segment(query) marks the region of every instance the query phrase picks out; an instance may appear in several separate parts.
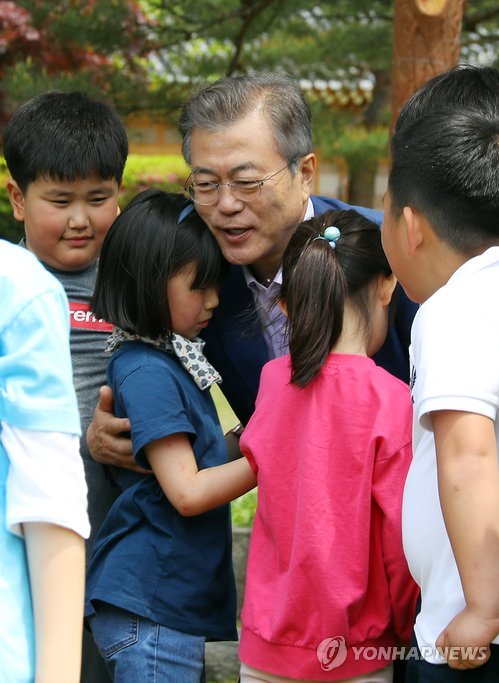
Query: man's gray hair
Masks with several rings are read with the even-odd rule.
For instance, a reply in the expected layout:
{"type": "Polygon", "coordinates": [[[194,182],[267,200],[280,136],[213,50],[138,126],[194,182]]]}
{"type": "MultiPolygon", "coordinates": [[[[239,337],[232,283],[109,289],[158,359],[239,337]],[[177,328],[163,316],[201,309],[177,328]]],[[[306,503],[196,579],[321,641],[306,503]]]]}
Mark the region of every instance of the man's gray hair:
{"type": "Polygon", "coordinates": [[[296,169],[295,165],[299,158],[312,152],[311,117],[310,108],[296,80],[285,74],[272,72],[245,76],[226,77],[218,80],[195,93],[183,104],[179,120],[179,129],[183,138],[182,153],[187,163],[191,165],[191,139],[193,128],[215,132],[232,125],[251,112],[260,109],[271,125],[278,152],[296,169]]]}

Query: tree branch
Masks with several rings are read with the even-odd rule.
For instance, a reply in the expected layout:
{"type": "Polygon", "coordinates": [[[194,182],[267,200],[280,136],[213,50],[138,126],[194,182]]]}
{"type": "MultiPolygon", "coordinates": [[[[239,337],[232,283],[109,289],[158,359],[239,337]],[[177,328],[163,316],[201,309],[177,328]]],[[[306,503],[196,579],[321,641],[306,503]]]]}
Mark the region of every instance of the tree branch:
{"type": "Polygon", "coordinates": [[[250,29],[252,24],[260,15],[264,11],[273,4],[275,0],[262,0],[253,4],[252,0],[242,0],[242,4],[248,6],[247,10],[242,9],[241,15],[242,23],[241,27],[234,40],[235,49],[226,71],[226,76],[232,75],[240,65],[240,59],[245,39],[250,29]]]}
{"type": "Polygon", "coordinates": [[[485,11],[480,14],[464,14],[462,26],[464,31],[476,31],[479,24],[486,22],[499,16],[499,6],[486,11],[485,11]]]}

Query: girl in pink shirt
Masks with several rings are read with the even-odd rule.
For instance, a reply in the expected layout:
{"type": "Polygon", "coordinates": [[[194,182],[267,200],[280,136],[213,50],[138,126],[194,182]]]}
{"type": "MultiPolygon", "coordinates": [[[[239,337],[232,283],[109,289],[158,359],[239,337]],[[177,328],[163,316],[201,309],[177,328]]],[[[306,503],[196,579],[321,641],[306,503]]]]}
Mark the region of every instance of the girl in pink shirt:
{"type": "Polygon", "coordinates": [[[401,503],[403,486],[411,458],[411,404],[409,387],[373,363],[370,357],[380,348],[386,336],[390,305],[396,282],[382,249],[379,226],[353,211],[332,211],[299,225],[284,254],[281,305],[288,317],[289,355],[271,361],[263,368],[255,412],[241,438],[240,446],[258,481],[258,505],[251,538],[240,642],[241,683],[295,681],[391,682],[398,648],[409,641],[418,591],[408,572],[401,541],[401,503]]]}
{"type": "Polygon", "coordinates": [[[203,471],[205,481],[223,503],[258,483],[258,504],[252,533],[246,579],[240,648],[241,683],[282,683],[286,681],[342,681],[352,683],[389,683],[393,677],[393,662],[410,639],[418,590],[408,571],[401,542],[401,506],[403,486],[411,458],[411,401],[408,386],[375,364],[370,357],[381,347],[387,332],[390,305],[396,282],[382,249],[379,226],[352,210],[328,212],[299,225],[284,254],[280,304],[288,317],[289,354],[271,361],[263,368],[255,411],[240,439],[241,452],[247,457],[203,471]]]}

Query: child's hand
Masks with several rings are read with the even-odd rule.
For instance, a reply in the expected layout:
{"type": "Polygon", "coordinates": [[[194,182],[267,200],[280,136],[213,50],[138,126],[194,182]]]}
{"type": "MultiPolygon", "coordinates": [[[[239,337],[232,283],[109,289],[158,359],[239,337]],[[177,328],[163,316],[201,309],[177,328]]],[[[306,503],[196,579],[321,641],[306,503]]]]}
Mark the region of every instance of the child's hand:
{"type": "Polygon", "coordinates": [[[486,663],[490,657],[490,642],[498,635],[499,625],[496,620],[487,619],[467,607],[454,617],[438,637],[436,644],[450,667],[456,669],[470,669],[478,667],[486,663]]]}

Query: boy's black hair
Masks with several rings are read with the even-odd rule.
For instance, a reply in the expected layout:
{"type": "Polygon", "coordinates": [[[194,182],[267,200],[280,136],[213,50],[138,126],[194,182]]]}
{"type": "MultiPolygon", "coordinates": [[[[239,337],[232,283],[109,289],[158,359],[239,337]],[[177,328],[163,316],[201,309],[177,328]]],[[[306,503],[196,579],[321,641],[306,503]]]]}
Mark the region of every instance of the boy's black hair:
{"type": "Polygon", "coordinates": [[[422,212],[431,224],[436,234],[458,252],[471,257],[494,244],[499,244],[499,115],[480,114],[477,110],[453,109],[433,113],[416,120],[397,131],[391,140],[392,164],[388,182],[391,196],[391,209],[395,217],[399,216],[404,206],[410,206],[422,212]]]}
{"type": "Polygon", "coordinates": [[[103,180],[116,179],[120,184],[128,153],[128,142],[125,129],[117,113],[107,104],[89,99],[85,94],[78,92],[49,91],[36,96],[25,103],[12,115],[3,132],[3,150],[9,172],[24,193],[29,184],[41,177],[62,181],[72,181],[95,174],[103,180]]]}
{"type": "Polygon", "coordinates": [[[136,196],[114,222],[105,238],[100,258],[98,274],[91,308],[95,315],[131,333],[152,338],[171,334],[171,317],[167,299],[167,281],[189,263],[195,264],[195,277],[192,285],[193,289],[219,284],[230,268],[222,255],[214,236],[194,210],[178,223],[179,216],[184,208],[190,203],[184,195],[153,189],[142,192],[136,196]]]}
{"type": "Polygon", "coordinates": [[[499,115],[499,71],[493,67],[481,66],[474,66],[462,63],[457,65],[448,71],[438,75],[426,82],[403,106],[396,122],[396,131],[427,114],[445,109],[454,108],[474,109],[485,114],[499,115]]]}
{"type": "Polygon", "coordinates": [[[327,212],[300,224],[291,239],[284,254],[281,296],[286,305],[288,318],[289,347],[292,371],[291,382],[300,387],[306,386],[318,373],[342,333],[344,309],[347,300],[356,307],[367,337],[370,331],[369,286],[381,275],[388,276],[392,273],[381,244],[380,226],[353,210],[337,210],[327,212]],[[341,234],[333,250],[329,241],[314,238],[322,234],[327,226],[337,226],[341,234]]]}

